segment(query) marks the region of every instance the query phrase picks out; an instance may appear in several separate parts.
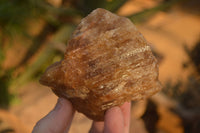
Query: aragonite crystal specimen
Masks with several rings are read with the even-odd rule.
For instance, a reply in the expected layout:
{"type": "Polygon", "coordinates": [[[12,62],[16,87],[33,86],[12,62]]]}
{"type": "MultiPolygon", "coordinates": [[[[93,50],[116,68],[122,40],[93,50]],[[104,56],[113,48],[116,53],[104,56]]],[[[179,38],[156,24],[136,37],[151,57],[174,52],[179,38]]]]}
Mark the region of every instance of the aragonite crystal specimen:
{"type": "Polygon", "coordinates": [[[71,101],[75,109],[93,120],[100,121],[104,119],[104,114],[106,110],[114,106],[121,106],[125,101],[137,100],[149,97],[157,92],[162,88],[158,80],[158,64],[156,59],[153,55],[150,47],[142,35],[136,28],[130,20],[124,17],[118,16],[104,9],[96,9],[83,19],[74,32],[71,39],[68,43],[65,54],[64,60],[51,65],[42,76],[40,80],[41,84],[51,87],[54,93],[60,97],[63,97],[71,101]]]}

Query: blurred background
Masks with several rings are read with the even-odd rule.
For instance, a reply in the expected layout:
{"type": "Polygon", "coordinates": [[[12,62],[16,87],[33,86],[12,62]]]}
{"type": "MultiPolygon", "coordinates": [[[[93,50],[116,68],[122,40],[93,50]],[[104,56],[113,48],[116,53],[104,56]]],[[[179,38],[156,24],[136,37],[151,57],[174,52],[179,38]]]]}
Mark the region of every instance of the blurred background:
{"type": "MultiPolygon", "coordinates": [[[[39,84],[38,79],[47,66],[63,58],[64,53],[67,42],[80,20],[93,10],[99,7],[109,10],[119,15],[128,17],[151,44],[153,51],[159,62],[160,80],[163,86],[163,90],[159,93],[147,100],[136,102],[132,102],[131,119],[131,133],[200,133],[200,0],[94,0],[0,0],[0,133],[26,133],[30,132],[37,121],[48,113],[55,105],[57,98],[48,87],[43,86],[39,84]]],[[[80,113],[76,113],[69,133],[84,133],[88,132],[92,121],[88,119],[80,113]]]]}

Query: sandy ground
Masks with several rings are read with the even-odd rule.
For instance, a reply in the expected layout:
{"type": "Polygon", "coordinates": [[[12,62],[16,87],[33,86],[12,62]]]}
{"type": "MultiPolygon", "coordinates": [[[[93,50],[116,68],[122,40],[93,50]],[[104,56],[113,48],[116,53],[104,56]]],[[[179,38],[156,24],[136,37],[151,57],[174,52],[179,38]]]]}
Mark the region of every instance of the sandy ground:
{"type": "MultiPolygon", "coordinates": [[[[183,80],[187,77],[188,71],[185,71],[182,67],[182,63],[187,62],[187,57],[183,49],[183,43],[191,48],[200,37],[200,16],[181,11],[182,10],[173,9],[168,12],[159,12],[146,23],[137,26],[139,30],[152,45],[153,48],[164,56],[164,58],[160,65],[160,79],[163,84],[168,80],[171,79],[172,81],[183,80]]],[[[19,105],[15,105],[10,108],[11,114],[17,116],[18,119],[24,126],[30,132],[37,121],[47,114],[54,106],[58,98],[52,93],[50,89],[41,85],[37,82],[32,82],[22,87],[22,89],[25,90],[21,95],[20,93],[21,102],[19,105]]],[[[75,117],[73,121],[70,133],[84,133],[88,131],[91,124],[91,120],[89,120],[79,113],[76,113],[75,117]]],[[[141,130],[140,126],[144,124],[140,120],[134,121],[138,117],[133,116],[135,111],[136,110],[132,110],[132,119],[131,132],[140,132],[142,133],[147,132],[141,130]]],[[[183,131],[179,128],[176,130],[168,128],[168,133],[177,132],[181,132],[183,131]]],[[[164,122],[160,124],[161,127],[165,127],[168,124],[164,122]]],[[[149,6],[154,6],[155,3],[149,3],[148,2],[149,6]]],[[[140,8],[136,9],[134,8],[135,11],[140,10],[140,8]]],[[[180,120],[175,120],[174,119],[175,123],[180,120]]],[[[165,110],[161,108],[160,111],[165,110]]],[[[131,8],[127,8],[128,11],[131,8]]],[[[170,118],[170,116],[165,116],[170,118]]],[[[172,126],[175,124],[171,124],[172,126]]],[[[168,119],[164,118],[162,119],[168,119]]]]}

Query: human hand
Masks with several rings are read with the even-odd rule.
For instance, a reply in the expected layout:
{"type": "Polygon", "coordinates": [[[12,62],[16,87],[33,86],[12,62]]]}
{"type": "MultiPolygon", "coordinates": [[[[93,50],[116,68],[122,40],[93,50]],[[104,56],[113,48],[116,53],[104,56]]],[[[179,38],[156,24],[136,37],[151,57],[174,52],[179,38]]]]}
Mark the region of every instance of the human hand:
{"type": "Polygon", "coordinates": [[[89,133],[129,133],[130,121],[130,112],[131,104],[127,102],[122,105],[123,106],[117,107],[113,107],[106,111],[105,115],[104,122],[99,122],[93,121],[92,126],[89,133]]]}
{"type": "MultiPolygon", "coordinates": [[[[67,100],[63,98],[59,98],[57,103],[55,107],[52,111],[39,121],[38,121],[33,130],[32,133],[67,133],[69,130],[72,120],[73,119],[75,110],[73,108],[71,103],[67,100]]],[[[125,103],[120,107],[114,107],[106,111],[105,115],[104,122],[99,122],[93,121],[91,129],[90,129],[89,133],[127,133],[129,132],[130,118],[130,103],[125,103]]]]}

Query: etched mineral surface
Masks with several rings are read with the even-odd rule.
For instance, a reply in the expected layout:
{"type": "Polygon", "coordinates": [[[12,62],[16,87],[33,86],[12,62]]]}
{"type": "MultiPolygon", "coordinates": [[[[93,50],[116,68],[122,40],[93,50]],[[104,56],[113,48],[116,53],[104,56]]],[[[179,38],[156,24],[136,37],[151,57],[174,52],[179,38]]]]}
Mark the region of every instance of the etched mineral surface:
{"type": "Polygon", "coordinates": [[[153,55],[150,47],[142,35],[136,28],[129,19],[118,16],[104,9],[96,9],[83,19],[74,32],[72,37],[67,46],[64,58],[65,59],[50,66],[42,76],[40,80],[41,84],[51,87],[54,93],[60,97],[63,97],[71,101],[76,110],[83,113],[90,118],[97,121],[102,121],[104,118],[104,114],[106,110],[114,106],[121,106],[125,101],[137,100],[149,97],[157,92],[162,88],[158,80],[158,64],[156,59],[153,55]]]}

